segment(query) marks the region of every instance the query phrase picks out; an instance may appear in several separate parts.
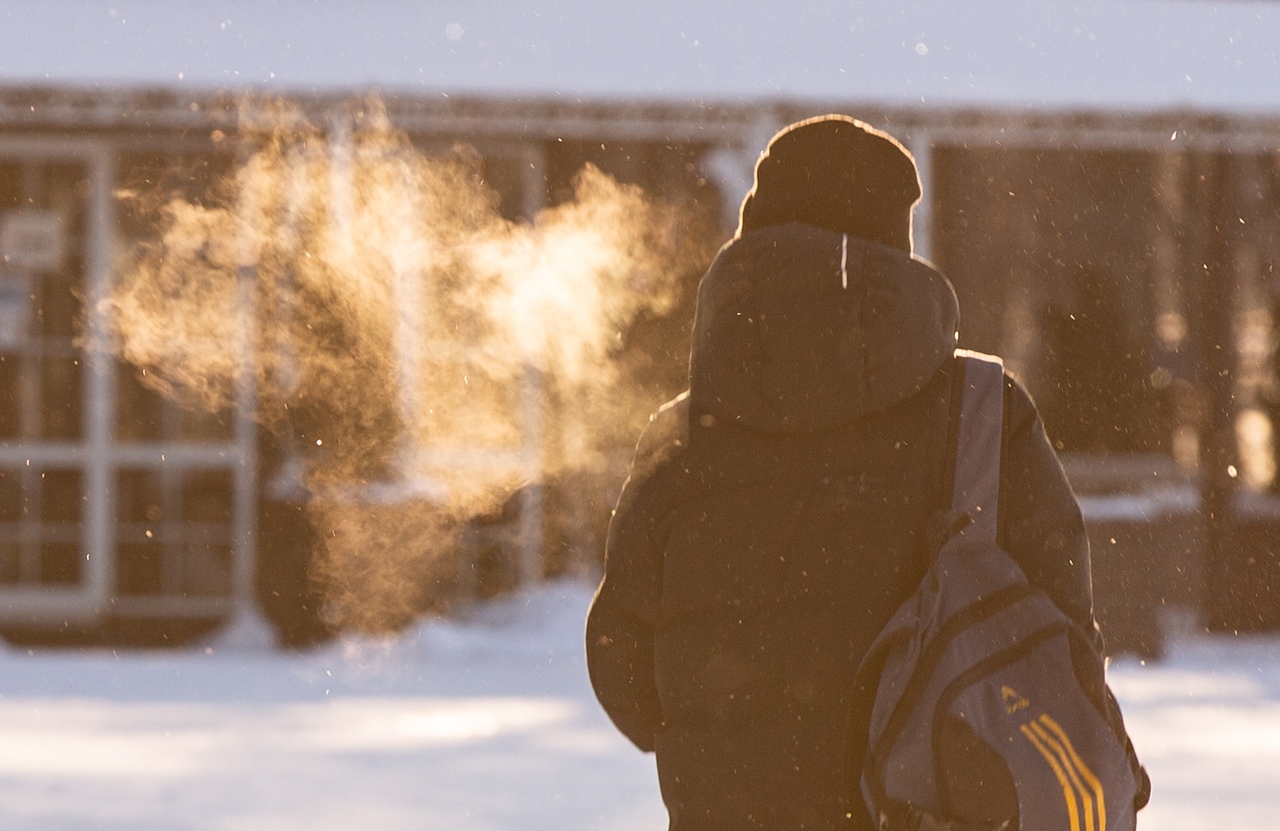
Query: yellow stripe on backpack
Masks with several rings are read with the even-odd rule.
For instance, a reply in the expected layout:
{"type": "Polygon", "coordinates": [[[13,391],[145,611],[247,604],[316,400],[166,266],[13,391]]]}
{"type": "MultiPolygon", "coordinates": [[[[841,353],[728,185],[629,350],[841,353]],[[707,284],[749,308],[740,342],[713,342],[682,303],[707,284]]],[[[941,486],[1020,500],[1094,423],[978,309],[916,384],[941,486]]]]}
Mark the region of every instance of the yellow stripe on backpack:
{"type": "Polygon", "coordinates": [[[1076,751],[1067,734],[1055,720],[1047,714],[1041,714],[1039,721],[1051,730],[1069,754],[1075,768],[1079,770],[1082,777],[1086,780],[1096,799],[1099,825],[1099,831],[1106,831],[1106,811],[1104,790],[1099,780],[1076,751]]]}
{"type": "Polygon", "coordinates": [[[1076,793],[1067,775],[1052,751],[1048,749],[1035,732],[1030,724],[1024,724],[1019,727],[1021,731],[1044,758],[1055,774],[1063,790],[1070,822],[1070,831],[1081,831],[1080,825],[1079,808],[1077,802],[1076,793]]]}

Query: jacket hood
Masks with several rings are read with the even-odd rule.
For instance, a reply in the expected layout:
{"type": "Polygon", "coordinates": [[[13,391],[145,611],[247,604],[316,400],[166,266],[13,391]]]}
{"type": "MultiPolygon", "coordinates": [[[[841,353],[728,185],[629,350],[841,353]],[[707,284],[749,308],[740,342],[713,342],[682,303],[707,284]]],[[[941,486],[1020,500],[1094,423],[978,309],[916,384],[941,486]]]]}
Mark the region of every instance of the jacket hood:
{"type": "Polygon", "coordinates": [[[694,413],[761,430],[779,432],[818,430],[842,426],[899,403],[922,389],[956,349],[958,307],[953,288],[937,270],[897,249],[811,226],[793,223],[749,232],[723,246],[699,287],[690,366],[690,395],[694,413]]]}

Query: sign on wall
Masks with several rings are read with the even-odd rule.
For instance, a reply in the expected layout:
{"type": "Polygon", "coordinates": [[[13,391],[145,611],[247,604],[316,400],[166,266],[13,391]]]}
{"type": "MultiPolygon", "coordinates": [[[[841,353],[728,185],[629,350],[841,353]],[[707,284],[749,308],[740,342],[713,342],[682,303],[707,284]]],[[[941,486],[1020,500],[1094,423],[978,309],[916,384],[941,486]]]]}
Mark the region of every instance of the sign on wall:
{"type": "Polygon", "coordinates": [[[54,211],[31,210],[20,210],[6,213],[0,221],[0,254],[6,268],[33,271],[53,271],[61,266],[65,248],[65,230],[62,216],[54,211]]]}
{"type": "Polygon", "coordinates": [[[0,270],[0,348],[19,346],[26,336],[32,314],[32,302],[30,282],[26,275],[8,270],[0,270]]]}

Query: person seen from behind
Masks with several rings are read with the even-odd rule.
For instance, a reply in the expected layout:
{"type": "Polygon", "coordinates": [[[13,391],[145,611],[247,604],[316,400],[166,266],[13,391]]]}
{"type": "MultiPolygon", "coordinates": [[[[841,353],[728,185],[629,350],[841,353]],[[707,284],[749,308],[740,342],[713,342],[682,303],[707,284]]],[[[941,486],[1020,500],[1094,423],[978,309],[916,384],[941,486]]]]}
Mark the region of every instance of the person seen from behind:
{"type": "MultiPolygon", "coordinates": [[[[875,825],[857,790],[874,692],[852,683],[868,646],[920,581],[937,541],[930,524],[947,498],[948,444],[959,315],[954,291],[940,273],[912,255],[911,214],[922,193],[913,158],[896,139],[846,115],[828,115],[800,122],[778,132],[759,159],[735,236],[723,246],[699,286],[687,391],[655,412],[643,434],[608,533],[605,573],[588,616],[586,639],[589,674],[598,699],[618,729],[643,751],[653,752],[672,831],[871,831],[875,825]]],[[[1006,374],[1003,466],[998,510],[1000,540],[1035,584],[1095,642],[1089,551],[1081,513],[1033,404],[1020,384],[1006,374]]],[[[958,802],[976,820],[1007,820],[1011,784],[991,776],[958,802]]]]}

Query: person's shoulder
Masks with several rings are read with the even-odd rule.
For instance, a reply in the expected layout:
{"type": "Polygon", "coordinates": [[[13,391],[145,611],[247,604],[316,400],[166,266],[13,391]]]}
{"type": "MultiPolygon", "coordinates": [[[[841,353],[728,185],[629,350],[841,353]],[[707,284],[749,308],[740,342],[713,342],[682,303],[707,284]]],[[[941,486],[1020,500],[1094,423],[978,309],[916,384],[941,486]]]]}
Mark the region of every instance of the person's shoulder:
{"type": "Polygon", "coordinates": [[[1008,428],[1011,433],[1020,433],[1036,422],[1039,417],[1037,408],[1031,395],[1027,388],[1017,375],[1005,365],[1004,372],[1005,396],[1005,409],[1008,428]]]}
{"type": "Polygon", "coordinates": [[[955,354],[956,359],[970,357],[980,360],[999,363],[1003,374],[1004,393],[1003,391],[1005,428],[1007,435],[1019,434],[1026,429],[1038,419],[1038,412],[1032,397],[1027,388],[1017,375],[1000,356],[962,349],[958,349],[955,354]]]}
{"type": "Polygon", "coordinates": [[[646,480],[661,468],[669,464],[687,450],[689,443],[689,393],[686,391],[662,405],[649,417],[649,421],[639,439],[631,473],[632,480],[646,480]]]}

